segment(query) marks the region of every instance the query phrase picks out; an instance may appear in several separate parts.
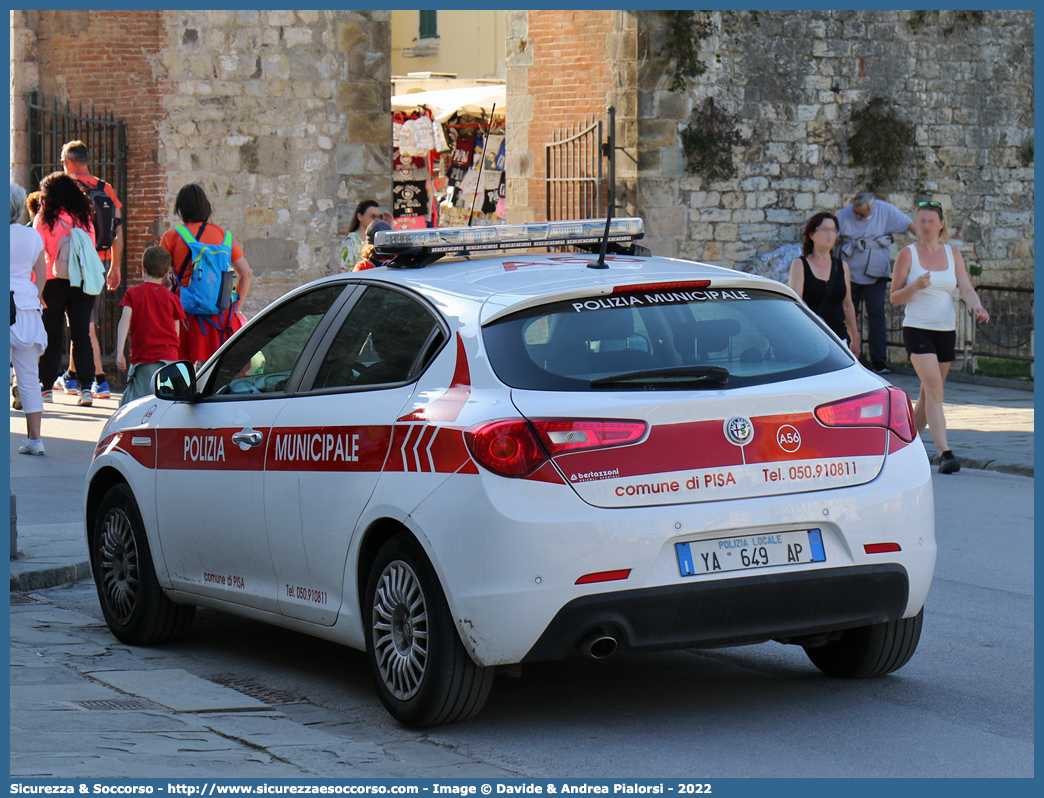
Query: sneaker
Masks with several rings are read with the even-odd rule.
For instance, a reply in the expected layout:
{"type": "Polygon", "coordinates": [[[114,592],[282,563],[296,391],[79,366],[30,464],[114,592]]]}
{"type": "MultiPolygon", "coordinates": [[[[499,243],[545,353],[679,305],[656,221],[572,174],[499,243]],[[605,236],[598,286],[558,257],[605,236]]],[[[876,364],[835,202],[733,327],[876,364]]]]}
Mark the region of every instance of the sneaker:
{"type": "Polygon", "coordinates": [[[18,389],[18,385],[12,385],[11,389],[12,399],[12,405],[13,409],[18,410],[22,410],[23,408],[18,389]]]}
{"type": "Polygon", "coordinates": [[[56,381],[56,390],[63,390],[66,395],[76,395],[79,393],[78,388],[78,384],[76,380],[72,378],[68,378],[60,377],[58,381],[56,381]],[[57,386],[57,382],[61,382],[63,387],[59,388],[57,386]]]}
{"type": "Polygon", "coordinates": [[[70,372],[65,372],[58,377],[55,381],[53,385],[53,390],[61,391],[64,392],[65,388],[65,381],[71,377],[70,372]]]}
{"type": "Polygon", "coordinates": [[[44,445],[42,440],[28,440],[18,448],[20,454],[39,455],[44,455],[45,453],[44,445]]]}
{"type": "Polygon", "coordinates": [[[90,391],[94,398],[106,399],[111,398],[111,393],[109,385],[107,381],[103,380],[100,384],[96,381],[93,382],[90,391]]]}
{"type": "Polygon", "coordinates": [[[41,397],[43,402],[48,403],[54,403],[53,392],[52,390],[41,390],[41,397]]]}
{"type": "Polygon", "coordinates": [[[884,375],[892,373],[890,369],[883,363],[873,363],[871,366],[871,371],[876,374],[880,375],[884,375]]]}
{"type": "Polygon", "coordinates": [[[93,405],[93,397],[91,391],[87,390],[83,390],[77,402],[77,406],[83,406],[88,407],[93,405]]]}
{"type": "Polygon", "coordinates": [[[938,470],[940,474],[947,474],[959,472],[961,466],[960,460],[953,454],[951,450],[946,450],[941,454],[939,466],[938,470]]]}

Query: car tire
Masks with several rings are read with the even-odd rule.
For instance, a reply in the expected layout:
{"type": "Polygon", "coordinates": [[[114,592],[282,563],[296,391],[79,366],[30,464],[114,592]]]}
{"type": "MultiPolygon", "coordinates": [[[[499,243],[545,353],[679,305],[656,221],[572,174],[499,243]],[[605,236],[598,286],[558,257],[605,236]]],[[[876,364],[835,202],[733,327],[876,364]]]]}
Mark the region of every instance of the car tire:
{"type": "Polygon", "coordinates": [[[121,483],[110,488],[102,499],[90,538],[90,550],[92,570],[103,614],[111,631],[120,641],[135,645],[147,645],[171,641],[184,635],[190,627],[196,606],[173,603],[163,592],[157,580],[145,530],[137,504],[129,487],[121,483]]]}
{"type": "Polygon", "coordinates": [[[917,648],[922,627],[923,609],[914,617],[860,627],[843,631],[840,638],[820,646],[805,647],[806,654],[817,668],[830,676],[853,679],[877,677],[896,671],[907,663],[917,648]]]}
{"type": "Polygon", "coordinates": [[[367,623],[366,644],[367,657],[381,702],[395,719],[408,726],[423,727],[471,719],[479,712],[487,699],[495,669],[476,665],[461,643],[438,578],[420,546],[409,535],[399,534],[387,541],[379,551],[369,573],[363,613],[367,623]]]}

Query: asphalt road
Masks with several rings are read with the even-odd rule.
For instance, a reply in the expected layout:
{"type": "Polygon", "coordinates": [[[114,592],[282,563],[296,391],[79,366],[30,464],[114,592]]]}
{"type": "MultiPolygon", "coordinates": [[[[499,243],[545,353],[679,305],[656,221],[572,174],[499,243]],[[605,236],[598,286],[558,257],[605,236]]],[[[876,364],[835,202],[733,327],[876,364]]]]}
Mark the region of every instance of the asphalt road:
{"type": "MultiPolygon", "coordinates": [[[[935,476],[939,557],[918,651],[906,667],[889,677],[852,683],[821,676],[798,648],[771,643],[741,648],[614,657],[597,663],[577,656],[563,662],[526,666],[520,676],[498,675],[485,710],[474,721],[418,732],[404,730],[388,717],[375,696],[363,654],[324,641],[209,610],[198,611],[191,636],[164,648],[164,664],[206,677],[224,675],[277,689],[308,702],[279,707],[304,722],[317,708],[366,734],[376,743],[407,738],[453,751],[473,763],[487,763],[519,776],[548,777],[1033,777],[1033,478],[965,469],[956,476],[935,476]]],[[[57,606],[101,617],[91,583],[39,593],[57,606]]],[[[121,667],[139,668],[156,650],[120,652],[121,667]]],[[[101,629],[96,633],[105,645],[123,649],[101,629]]]]}

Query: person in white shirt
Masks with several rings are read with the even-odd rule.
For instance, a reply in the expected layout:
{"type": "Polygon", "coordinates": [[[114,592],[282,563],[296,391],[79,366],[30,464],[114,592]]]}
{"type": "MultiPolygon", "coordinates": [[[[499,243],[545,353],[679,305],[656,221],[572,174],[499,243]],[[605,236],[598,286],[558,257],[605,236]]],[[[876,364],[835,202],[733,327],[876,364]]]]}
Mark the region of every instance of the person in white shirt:
{"type": "Polygon", "coordinates": [[[940,456],[939,473],[946,474],[959,472],[960,462],[948,446],[943,405],[944,384],[955,354],[956,320],[952,294],[957,289],[980,323],[989,322],[989,317],[971,283],[962,256],[956,248],[946,244],[945,221],[941,204],[935,201],[919,202],[915,223],[920,241],[903,249],[897,256],[890,299],[893,306],[906,305],[903,327],[904,342],[912,364],[922,383],[914,409],[915,423],[920,434],[928,427],[940,456]]]}
{"type": "Polygon", "coordinates": [[[10,280],[11,304],[14,315],[10,328],[10,358],[15,370],[19,399],[26,417],[28,439],[18,450],[21,454],[41,455],[45,453],[41,434],[43,405],[39,380],[38,361],[46,347],[47,337],[42,319],[42,294],[46,279],[46,269],[43,240],[38,230],[19,224],[26,201],[26,192],[19,184],[10,183],[10,280]]]}

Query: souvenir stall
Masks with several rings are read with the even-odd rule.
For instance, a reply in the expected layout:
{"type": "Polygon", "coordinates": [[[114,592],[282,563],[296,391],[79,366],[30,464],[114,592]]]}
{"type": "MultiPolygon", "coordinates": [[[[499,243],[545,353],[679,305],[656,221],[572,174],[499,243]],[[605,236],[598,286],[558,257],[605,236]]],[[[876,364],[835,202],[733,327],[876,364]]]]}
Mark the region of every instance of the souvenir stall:
{"type": "Polygon", "coordinates": [[[396,95],[392,97],[393,125],[393,214],[395,229],[409,229],[436,226],[467,226],[470,217],[475,225],[499,224],[505,222],[505,150],[504,127],[506,105],[504,84],[396,95]]]}

